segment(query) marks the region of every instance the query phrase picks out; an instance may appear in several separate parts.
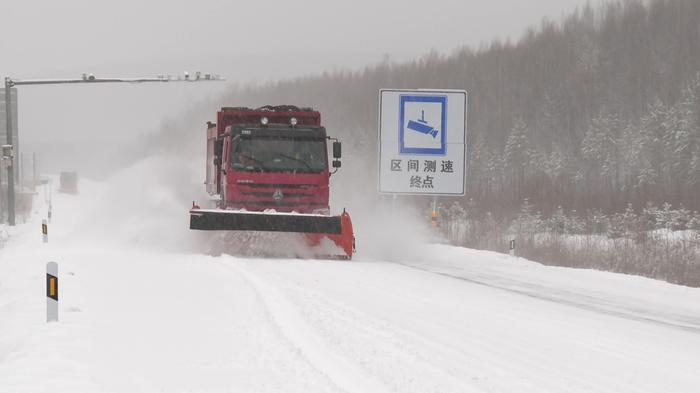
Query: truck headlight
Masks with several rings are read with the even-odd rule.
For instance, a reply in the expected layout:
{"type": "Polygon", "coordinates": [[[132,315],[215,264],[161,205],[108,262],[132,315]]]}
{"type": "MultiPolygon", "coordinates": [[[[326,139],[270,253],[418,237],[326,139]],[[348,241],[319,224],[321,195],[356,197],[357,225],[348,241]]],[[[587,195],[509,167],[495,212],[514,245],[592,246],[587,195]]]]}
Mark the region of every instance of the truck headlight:
{"type": "Polygon", "coordinates": [[[262,125],[267,125],[269,121],[270,120],[266,117],[265,116],[261,117],[260,121],[262,125]]]}

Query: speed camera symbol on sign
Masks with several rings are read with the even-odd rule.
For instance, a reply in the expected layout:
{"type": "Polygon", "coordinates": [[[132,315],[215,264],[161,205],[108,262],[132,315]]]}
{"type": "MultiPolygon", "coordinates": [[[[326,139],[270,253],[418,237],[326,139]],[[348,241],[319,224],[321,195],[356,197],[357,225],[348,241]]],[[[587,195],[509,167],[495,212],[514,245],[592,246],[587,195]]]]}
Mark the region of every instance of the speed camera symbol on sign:
{"type": "Polygon", "coordinates": [[[442,95],[401,95],[399,101],[399,154],[446,155],[447,96],[442,95]]]}

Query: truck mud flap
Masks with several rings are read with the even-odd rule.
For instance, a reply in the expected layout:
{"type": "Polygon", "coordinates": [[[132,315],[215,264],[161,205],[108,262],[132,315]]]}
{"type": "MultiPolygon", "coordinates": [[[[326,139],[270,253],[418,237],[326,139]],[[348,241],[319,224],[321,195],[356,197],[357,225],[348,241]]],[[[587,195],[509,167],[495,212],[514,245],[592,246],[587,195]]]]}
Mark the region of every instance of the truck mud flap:
{"type": "Polygon", "coordinates": [[[193,209],[190,213],[190,230],[249,231],[290,232],[300,233],[341,234],[343,230],[340,216],[328,216],[297,214],[257,213],[230,211],[203,210],[193,209]]]}

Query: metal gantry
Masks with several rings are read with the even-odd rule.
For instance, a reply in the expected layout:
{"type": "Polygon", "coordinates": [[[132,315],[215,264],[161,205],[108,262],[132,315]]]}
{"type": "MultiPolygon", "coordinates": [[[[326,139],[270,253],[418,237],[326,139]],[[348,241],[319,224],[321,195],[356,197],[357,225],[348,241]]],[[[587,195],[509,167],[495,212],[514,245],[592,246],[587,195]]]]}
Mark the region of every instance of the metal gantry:
{"type": "Polygon", "coordinates": [[[160,75],[154,78],[98,78],[91,74],[83,74],[81,78],[73,79],[13,79],[9,77],[5,77],[5,95],[6,117],[6,125],[7,129],[6,142],[7,147],[3,146],[3,159],[8,160],[7,170],[8,184],[8,223],[11,227],[15,225],[15,193],[14,166],[14,154],[12,153],[13,137],[12,128],[13,120],[12,118],[11,89],[16,86],[27,85],[74,84],[82,83],[86,84],[107,83],[132,83],[136,84],[141,83],[162,82],[218,82],[225,81],[225,79],[216,74],[209,74],[197,72],[191,77],[189,73],[185,72],[183,76],[177,77],[173,77],[169,75],[160,75]]]}

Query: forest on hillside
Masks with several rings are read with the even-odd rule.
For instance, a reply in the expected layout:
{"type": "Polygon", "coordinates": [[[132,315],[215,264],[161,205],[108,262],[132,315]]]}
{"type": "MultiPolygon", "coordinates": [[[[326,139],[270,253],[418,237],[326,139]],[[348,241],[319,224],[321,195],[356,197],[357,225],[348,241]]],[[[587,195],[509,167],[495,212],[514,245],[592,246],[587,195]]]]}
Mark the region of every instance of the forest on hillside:
{"type": "Polygon", "coordinates": [[[513,214],[526,197],[546,215],[558,208],[583,210],[596,208],[609,212],[625,209],[629,203],[640,209],[648,203],[682,205],[692,210],[700,209],[700,76],[700,2],[693,0],[653,0],[647,4],[634,0],[580,8],[560,22],[544,21],[515,43],[495,41],[478,49],[464,48],[448,56],[431,53],[404,65],[386,61],[357,72],[334,72],[232,91],[225,102],[262,104],[295,102],[320,109],[327,127],[351,140],[371,141],[362,147],[367,155],[376,155],[377,99],[379,88],[451,88],[468,90],[468,190],[464,200],[472,199],[484,210],[513,214]]]}
{"type": "Polygon", "coordinates": [[[372,166],[376,160],[378,93],[380,88],[447,88],[468,90],[468,132],[467,195],[460,198],[440,198],[444,232],[453,243],[503,251],[508,238],[519,238],[521,255],[545,262],[636,273],[676,281],[673,277],[687,277],[681,283],[700,286],[700,235],[700,95],[700,0],[623,0],[581,7],[559,21],[544,20],[515,42],[495,41],[477,48],[465,47],[447,56],[432,52],[408,63],[383,62],[358,71],[339,71],[232,90],[224,101],[228,103],[244,103],[250,106],[291,102],[320,109],[326,126],[345,140],[355,154],[363,155],[372,166]],[[586,247],[571,247],[570,237],[586,235],[586,247]],[[660,231],[691,231],[682,235],[655,237],[660,231]]]}

